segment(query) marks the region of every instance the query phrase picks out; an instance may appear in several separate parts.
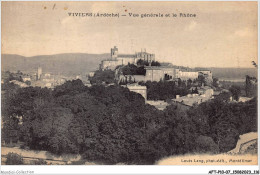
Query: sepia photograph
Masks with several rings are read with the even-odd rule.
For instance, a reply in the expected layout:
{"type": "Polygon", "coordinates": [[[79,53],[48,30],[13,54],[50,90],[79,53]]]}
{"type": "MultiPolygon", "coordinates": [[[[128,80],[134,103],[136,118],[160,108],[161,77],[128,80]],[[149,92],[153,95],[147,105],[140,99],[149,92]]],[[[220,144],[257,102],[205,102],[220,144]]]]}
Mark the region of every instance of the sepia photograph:
{"type": "MultiPolygon", "coordinates": [[[[197,165],[201,166],[212,165],[258,165],[258,1],[195,1],[141,1],[80,1],[76,2],[66,1],[1,1],[1,165],[8,168],[8,165],[44,165],[48,167],[55,165],[80,165],[84,166],[101,165],[197,165]]],[[[217,174],[218,169],[204,173],[217,174]]],[[[258,168],[254,170],[250,174],[259,174],[258,168]]],[[[8,172],[1,169],[1,173],[7,174],[8,172]]],[[[36,174],[31,172],[25,174],[36,174]]]]}

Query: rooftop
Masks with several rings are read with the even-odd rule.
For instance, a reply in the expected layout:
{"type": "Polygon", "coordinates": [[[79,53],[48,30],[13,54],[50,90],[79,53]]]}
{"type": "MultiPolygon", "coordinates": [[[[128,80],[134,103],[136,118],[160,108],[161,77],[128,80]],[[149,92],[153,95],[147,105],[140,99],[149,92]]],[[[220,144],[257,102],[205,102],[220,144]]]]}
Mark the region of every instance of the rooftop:
{"type": "Polygon", "coordinates": [[[141,90],[145,90],[148,88],[146,86],[142,86],[134,84],[130,84],[130,85],[125,86],[127,85],[122,85],[123,87],[127,87],[127,88],[132,90],[135,89],[141,90]]]}
{"type": "Polygon", "coordinates": [[[160,110],[164,110],[169,104],[167,102],[161,101],[157,101],[147,100],[146,103],[154,106],[158,109],[160,110]]]}
{"type": "Polygon", "coordinates": [[[210,98],[207,97],[203,95],[193,94],[188,94],[187,96],[183,96],[175,99],[173,99],[173,101],[178,102],[184,104],[188,106],[193,106],[193,104],[199,104],[206,101],[210,99],[210,98]]]}
{"type": "Polygon", "coordinates": [[[20,86],[21,87],[27,87],[29,86],[25,83],[15,80],[11,80],[10,83],[13,83],[20,86]]]}

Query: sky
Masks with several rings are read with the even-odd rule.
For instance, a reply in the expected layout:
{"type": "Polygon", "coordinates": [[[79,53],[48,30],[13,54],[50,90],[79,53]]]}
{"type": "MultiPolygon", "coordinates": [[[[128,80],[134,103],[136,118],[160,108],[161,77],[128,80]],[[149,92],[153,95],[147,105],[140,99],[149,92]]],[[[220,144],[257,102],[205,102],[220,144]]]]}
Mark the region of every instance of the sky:
{"type": "Polygon", "coordinates": [[[178,65],[193,67],[253,67],[251,61],[257,62],[258,50],[258,42],[257,38],[258,26],[257,2],[234,2],[228,2],[2,2],[1,16],[2,38],[1,42],[2,54],[16,54],[24,56],[47,55],[63,53],[93,53],[97,54],[106,53],[110,53],[110,48],[117,46],[119,50],[119,54],[129,54],[137,52],[145,48],[147,52],[155,54],[156,60],[163,62],[168,62],[178,65]],[[120,18],[104,17],[73,17],[68,15],[68,13],[120,13],[120,18]],[[152,17],[145,18],[137,17],[129,17],[129,13],[138,14],[149,14],[153,13],[170,14],[175,13],[178,17],[152,17]],[[180,13],[185,13],[196,14],[196,17],[179,17],[180,13]]]}

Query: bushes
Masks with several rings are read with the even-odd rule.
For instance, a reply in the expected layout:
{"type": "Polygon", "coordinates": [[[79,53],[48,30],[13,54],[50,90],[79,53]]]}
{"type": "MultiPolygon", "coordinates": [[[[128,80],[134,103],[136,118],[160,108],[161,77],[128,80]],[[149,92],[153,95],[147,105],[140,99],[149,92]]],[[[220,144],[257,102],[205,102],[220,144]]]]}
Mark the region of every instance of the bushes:
{"type": "Polygon", "coordinates": [[[45,160],[41,159],[37,160],[34,162],[34,165],[47,165],[47,162],[45,160]]]}
{"type": "MultiPolygon", "coordinates": [[[[25,165],[24,161],[22,156],[16,153],[10,152],[12,153],[8,153],[7,156],[7,158],[5,162],[7,166],[8,165],[25,165]]],[[[29,164],[32,165],[47,165],[47,162],[45,160],[41,159],[33,161],[29,164]]]]}
{"type": "Polygon", "coordinates": [[[18,154],[12,152],[7,154],[7,158],[5,163],[7,164],[5,165],[23,165],[24,163],[23,164],[23,160],[22,156],[21,156],[18,154]]]}

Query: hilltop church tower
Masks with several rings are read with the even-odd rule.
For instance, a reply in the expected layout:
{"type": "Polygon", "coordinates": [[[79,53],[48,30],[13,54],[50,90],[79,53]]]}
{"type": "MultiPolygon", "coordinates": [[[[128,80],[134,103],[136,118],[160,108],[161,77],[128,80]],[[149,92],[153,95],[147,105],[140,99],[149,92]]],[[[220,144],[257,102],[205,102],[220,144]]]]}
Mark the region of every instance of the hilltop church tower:
{"type": "Polygon", "coordinates": [[[111,48],[111,58],[112,60],[116,60],[118,56],[118,49],[115,45],[114,48],[111,48]]]}
{"type": "Polygon", "coordinates": [[[39,66],[37,70],[37,75],[36,79],[39,80],[40,80],[40,79],[42,75],[42,68],[39,66]]]}

